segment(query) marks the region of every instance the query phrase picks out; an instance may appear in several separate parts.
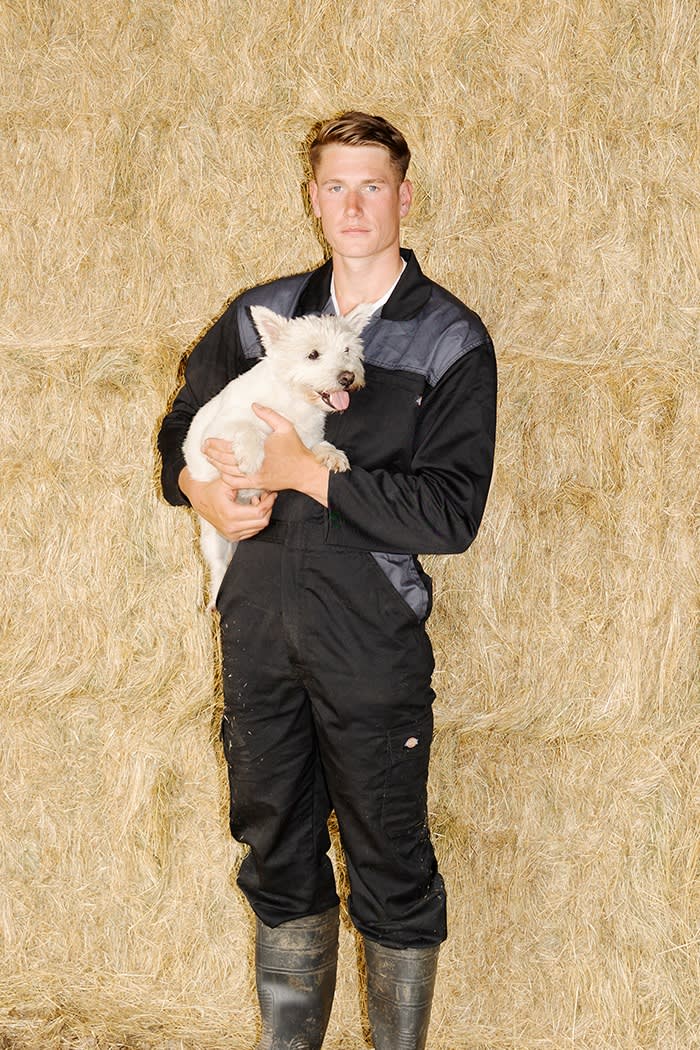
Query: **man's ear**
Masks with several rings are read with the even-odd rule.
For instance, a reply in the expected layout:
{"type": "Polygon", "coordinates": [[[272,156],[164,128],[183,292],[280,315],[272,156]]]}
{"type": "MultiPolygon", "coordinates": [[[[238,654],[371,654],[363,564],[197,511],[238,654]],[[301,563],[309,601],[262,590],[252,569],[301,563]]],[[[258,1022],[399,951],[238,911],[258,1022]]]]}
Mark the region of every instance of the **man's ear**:
{"type": "Polygon", "coordinates": [[[400,215],[402,218],[409,212],[413,197],[413,186],[410,180],[406,179],[400,184],[399,191],[400,215]]]}
{"type": "Polygon", "coordinates": [[[320,218],[321,214],[318,202],[318,187],[315,180],[310,180],[308,187],[308,192],[312,207],[313,212],[316,218],[320,218]]]}
{"type": "Polygon", "coordinates": [[[250,309],[251,316],[260,336],[263,347],[269,351],[277,342],[288,323],[288,319],[261,305],[252,305],[250,309]]]}

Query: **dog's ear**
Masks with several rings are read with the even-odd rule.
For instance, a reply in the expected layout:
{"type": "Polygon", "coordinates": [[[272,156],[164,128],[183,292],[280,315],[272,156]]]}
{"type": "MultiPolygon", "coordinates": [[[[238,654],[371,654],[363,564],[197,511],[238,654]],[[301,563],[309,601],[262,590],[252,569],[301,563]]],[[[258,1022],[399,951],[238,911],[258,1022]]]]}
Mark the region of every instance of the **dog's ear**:
{"type": "Polygon", "coordinates": [[[288,319],[263,306],[253,304],[250,308],[251,316],[260,336],[264,348],[269,351],[277,342],[289,322],[288,319]]]}
{"type": "Polygon", "coordinates": [[[354,331],[359,335],[363,330],[374,312],[374,308],[371,304],[361,303],[346,315],[344,316],[343,320],[350,324],[354,331]]]}

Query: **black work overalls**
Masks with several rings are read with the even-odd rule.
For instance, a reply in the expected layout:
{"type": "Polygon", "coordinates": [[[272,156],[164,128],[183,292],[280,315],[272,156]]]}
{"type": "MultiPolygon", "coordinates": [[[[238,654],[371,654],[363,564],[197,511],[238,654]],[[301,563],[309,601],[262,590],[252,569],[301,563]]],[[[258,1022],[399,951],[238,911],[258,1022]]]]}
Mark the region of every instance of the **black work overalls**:
{"type": "MultiPolygon", "coordinates": [[[[352,471],[330,476],[328,510],[298,492],[279,493],[268,529],[238,545],[217,600],[221,621],[224,699],[223,740],[229,771],[232,834],[251,847],[240,868],[239,883],[258,916],[269,926],[331,908],[337,902],[326,821],[335,808],[351,884],[349,908],[358,930],[390,947],[420,947],[440,942],[446,935],[444,884],[437,868],[427,823],[426,789],[432,728],[432,651],[424,624],[430,610],[430,583],[414,554],[463,552],[474,537],[484,509],[493,463],[496,376],[492,345],[480,319],[446,291],[424,277],[412,253],[403,253],[407,266],[388,302],[364,330],[366,387],[352,395],[349,410],[328,420],[325,436],[349,455],[352,471]]],[[[172,503],[185,501],[174,481],[183,462],[177,451],[193,412],[237,373],[253,364],[261,352],[248,307],[259,302],[287,316],[329,310],[329,264],[317,271],[254,288],[233,303],[191,354],[184,387],[160,430],[164,491],[172,503]]]]}

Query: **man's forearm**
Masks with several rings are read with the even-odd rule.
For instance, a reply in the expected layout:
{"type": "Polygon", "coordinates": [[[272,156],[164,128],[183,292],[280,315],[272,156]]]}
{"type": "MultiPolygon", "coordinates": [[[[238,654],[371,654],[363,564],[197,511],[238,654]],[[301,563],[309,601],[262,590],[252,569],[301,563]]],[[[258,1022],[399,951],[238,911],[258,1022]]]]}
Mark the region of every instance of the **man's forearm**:
{"type": "Polygon", "coordinates": [[[312,458],[299,464],[298,475],[293,486],[296,490],[310,497],[323,506],[328,508],[328,493],[330,473],[329,469],[312,458]]]}
{"type": "Polygon", "coordinates": [[[196,487],[202,483],[197,482],[192,478],[188,467],[184,466],[181,470],[178,476],[178,486],[180,490],[190,503],[196,510],[196,498],[193,497],[196,487]]]}

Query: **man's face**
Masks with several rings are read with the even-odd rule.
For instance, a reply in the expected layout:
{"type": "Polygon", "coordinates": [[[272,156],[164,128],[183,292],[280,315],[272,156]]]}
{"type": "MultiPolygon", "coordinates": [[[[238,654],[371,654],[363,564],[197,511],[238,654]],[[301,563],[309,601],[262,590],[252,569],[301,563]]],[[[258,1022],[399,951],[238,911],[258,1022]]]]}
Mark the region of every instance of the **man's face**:
{"type": "Polygon", "coordinates": [[[389,252],[398,253],[400,220],[407,214],[412,198],[412,187],[409,181],[400,182],[387,150],[379,146],[350,146],[333,144],[323,147],[309,190],[314,213],[321,221],[324,234],[335,255],[352,259],[369,259],[389,252]]]}

